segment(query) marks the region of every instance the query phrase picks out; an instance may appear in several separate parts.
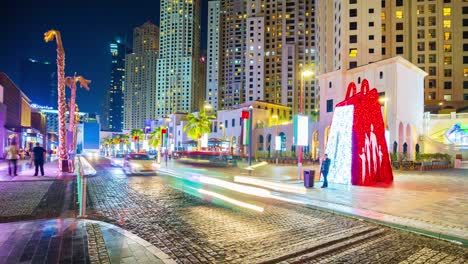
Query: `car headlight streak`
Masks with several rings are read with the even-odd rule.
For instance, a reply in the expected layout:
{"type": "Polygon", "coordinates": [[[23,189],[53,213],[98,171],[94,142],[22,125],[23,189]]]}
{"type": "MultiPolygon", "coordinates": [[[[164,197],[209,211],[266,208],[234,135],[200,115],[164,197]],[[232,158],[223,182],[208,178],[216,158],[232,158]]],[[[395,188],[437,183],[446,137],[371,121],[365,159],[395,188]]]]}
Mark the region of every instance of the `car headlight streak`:
{"type": "Polygon", "coordinates": [[[229,203],[245,208],[253,210],[260,212],[264,212],[264,208],[254,205],[237,200],[234,199],[220,194],[202,189],[198,189],[198,192],[203,194],[211,196],[222,200],[229,203]]]}
{"type": "Polygon", "coordinates": [[[263,187],[277,191],[281,191],[294,193],[305,194],[307,190],[303,187],[297,186],[291,186],[287,184],[277,183],[270,182],[262,180],[247,177],[239,176],[235,176],[234,181],[236,182],[249,184],[263,187]]]}
{"type": "Polygon", "coordinates": [[[201,175],[199,179],[201,183],[203,183],[218,186],[223,188],[242,193],[252,195],[263,197],[269,197],[271,196],[271,192],[267,190],[260,188],[247,186],[239,184],[229,182],[213,178],[202,176],[201,175]]]}

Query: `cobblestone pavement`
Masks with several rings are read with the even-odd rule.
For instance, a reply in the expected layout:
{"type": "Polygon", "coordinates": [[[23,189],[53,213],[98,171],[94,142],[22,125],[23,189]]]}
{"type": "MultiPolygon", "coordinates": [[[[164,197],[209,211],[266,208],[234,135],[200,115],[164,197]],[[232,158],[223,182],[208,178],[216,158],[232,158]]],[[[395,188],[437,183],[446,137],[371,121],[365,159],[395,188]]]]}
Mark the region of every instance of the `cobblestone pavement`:
{"type": "Polygon", "coordinates": [[[63,211],[65,193],[67,185],[72,185],[71,182],[63,180],[41,180],[39,181],[24,181],[0,182],[0,222],[9,222],[23,220],[58,217],[63,211]]]}
{"type": "MultiPolygon", "coordinates": [[[[468,259],[468,249],[454,244],[387,228],[313,209],[283,202],[236,194],[236,198],[264,208],[263,213],[222,205],[217,205],[171,188],[174,178],[163,176],[125,176],[120,169],[109,167],[109,161],[103,159],[92,162],[98,172],[96,177],[88,178],[88,217],[116,224],[138,235],[151,243],[180,263],[311,263],[397,263],[405,261],[412,263],[423,263],[431,261],[441,261],[465,263],[468,259]]],[[[233,197],[234,194],[224,191],[224,195],[233,197]]],[[[191,186],[187,185],[182,187],[189,190],[191,186]]]]}
{"type": "MultiPolygon", "coordinates": [[[[330,210],[387,223],[411,229],[415,229],[437,236],[441,236],[468,244],[468,214],[460,213],[468,211],[468,183],[467,170],[453,169],[443,169],[428,171],[394,171],[394,181],[392,185],[380,184],[372,187],[330,183],[328,189],[314,188],[304,189],[302,180],[297,180],[297,166],[287,165],[276,166],[272,165],[258,166],[250,174],[244,169],[246,164],[241,164],[236,168],[223,169],[219,168],[211,168],[207,170],[177,163],[169,163],[168,168],[163,167],[167,172],[174,171],[173,167],[177,166],[176,174],[181,175],[199,173],[233,181],[236,176],[248,177],[248,180],[256,180],[301,189],[304,193],[297,194],[283,193],[278,195],[314,206],[330,210]]],[[[305,169],[315,170],[317,178],[319,170],[318,165],[306,165],[305,169]]],[[[315,182],[316,187],[320,186],[323,182],[315,182]]]]}

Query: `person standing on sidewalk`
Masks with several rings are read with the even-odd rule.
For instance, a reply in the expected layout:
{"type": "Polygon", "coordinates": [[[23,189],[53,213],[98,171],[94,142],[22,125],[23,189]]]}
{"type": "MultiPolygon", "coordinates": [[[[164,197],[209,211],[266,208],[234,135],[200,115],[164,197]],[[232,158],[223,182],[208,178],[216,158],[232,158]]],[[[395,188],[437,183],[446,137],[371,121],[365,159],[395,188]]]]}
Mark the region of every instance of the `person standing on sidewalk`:
{"type": "Polygon", "coordinates": [[[44,169],[43,167],[46,155],[46,150],[42,147],[41,147],[39,143],[36,143],[36,145],[33,149],[33,156],[35,168],[35,172],[34,176],[37,176],[38,174],[38,169],[40,166],[41,175],[44,176],[44,169]]]}
{"type": "Polygon", "coordinates": [[[324,178],[323,184],[321,188],[326,188],[328,187],[328,183],[327,178],[331,161],[328,157],[328,156],[329,155],[325,154],[322,162],[321,169],[322,174],[324,178]]]}
{"type": "Polygon", "coordinates": [[[17,176],[17,161],[19,157],[19,153],[18,149],[14,140],[13,139],[10,145],[7,149],[6,156],[7,161],[8,159],[8,168],[9,174],[11,177],[12,173],[12,167],[13,165],[13,170],[14,176],[17,176]]]}
{"type": "Polygon", "coordinates": [[[68,153],[69,167],[70,172],[72,172],[73,174],[75,167],[75,151],[72,145],[71,147],[70,145],[68,153]]]}

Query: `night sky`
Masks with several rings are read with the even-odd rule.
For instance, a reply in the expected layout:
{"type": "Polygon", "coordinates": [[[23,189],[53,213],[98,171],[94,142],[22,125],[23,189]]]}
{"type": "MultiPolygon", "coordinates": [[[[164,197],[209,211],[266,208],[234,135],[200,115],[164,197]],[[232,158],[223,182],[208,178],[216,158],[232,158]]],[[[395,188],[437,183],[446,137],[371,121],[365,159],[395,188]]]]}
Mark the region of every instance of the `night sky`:
{"type": "MultiPolygon", "coordinates": [[[[83,1],[29,0],[14,0],[6,1],[2,0],[0,6],[0,27],[1,31],[0,50],[0,69],[18,83],[18,64],[21,59],[33,58],[42,61],[50,61],[55,63],[56,55],[56,43],[44,43],[43,33],[50,29],[56,29],[61,31],[66,55],[65,66],[66,76],[71,76],[74,72],[91,80],[91,91],[80,90],[77,97],[77,102],[81,111],[100,113],[105,90],[109,85],[110,63],[109,42],[119,36],[122,40],[126,39],[131,48],[133,28],[140,25],[149,20],[159,26],[159,13],[160,1],[154,0],[103,0],[83,1]]],[[[202,49],[206,48],[206,16],[207,0],[202,0],[202,49]]]]}

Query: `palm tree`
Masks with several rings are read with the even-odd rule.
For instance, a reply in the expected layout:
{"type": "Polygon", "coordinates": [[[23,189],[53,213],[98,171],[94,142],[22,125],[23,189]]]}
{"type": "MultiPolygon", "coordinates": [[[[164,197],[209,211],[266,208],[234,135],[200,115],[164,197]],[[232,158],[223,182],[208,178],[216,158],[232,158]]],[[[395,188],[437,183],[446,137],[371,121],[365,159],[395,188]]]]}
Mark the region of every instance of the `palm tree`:
{"type": "Polygon", "coordinates": [[[212,116],[207,116],[205,111],[201,111],[196,115],[190,112],[187,116],[187,123],[184,127],[184,131],[186,131],[188,136],[194,140],[197,140],[197,150],[201,150],[201,139],[204,134],[210,133],[211,129],[211,119],[213,119],[216,117],[212,116]]]}
{"type": "Polygon", "coordinates": [[[117,136],[112,138],[111,139],[113,147],[114,145],[113,150],[113,155],[115,155],[116,154],[115,147],[117,145],[121,146],[121,142],[119,136],[117,136]]]}
{"type": "Polygon", "coordinates": [[[66,120],[65,113],[66,113],[65,92],[65,75],[64,71],[65,63],[65,54],[62,41],[60,32],[56,30],[50,30],[44,33],[44,38],[45,42],[56,40],[57,48],[57,75],[58,83],[57,87],[58,91],[58,108],[59,130],[59,158],[62,162],[59,162],[59,169],[62,171],[68,171],[68,162],[63,161],[67,159],[66,136],[66,128],[65,124],[66,120]]]}
{"type": "Polygon", "coordinates": [[[76,76],[76,72],[73,77],[66,77],[65,82],[67,86],[71,89],[71,95],[69,105],[69,131],[73,133],[75,133],[75,113],[76,103],[75,105],[76,97],[76,83],[79,82],[81,88],[84,88],[89,91],[90,89],[88,85],[91,81],[92,80],[88,80],[81,76],[76,76]]]}
{"type": "Polygon", "coordinates": [[[163,126],[159,126],[161,127],[154,128],[156,129],[150,132],[149,143],[150,146],[156,148],[157,152],[157,162],[160,163],[161,154],[162,136],[162,130],[166,128],[163,126]]]}
{"type": "Polygon", "coordinates": [[[117,135],[117,136],[113,138],[114,144],[119,145],[121,150],[124,152],[124,146],[128,146],[129,142],[129,139],[127,135],[126,135],[120,134],[122,135],[117,135]]]}
{"type": "Polygon", "coordinates": [[[112,138],[107,138],[103,139],[101,144],[102,144],[105,149],[105,155],[108,156],[109,156],[109,148],[114,149],[114,142],[112,138]]]}
{"type": "Polygon", "coordinates": [[[139,129],[133,129],[132,131],[131,129],[131,134],[132,138],[135,143],[137,148],[137,152],[139,152],[139,147],[140,147],[139,145],[140,141],[143,136],[143,132],[139,129]]]}
{"type": "Polygon", "coordinates": [[[319,112],[315,110],[311,112],[311,119],[315,122],[317,122],[319,117],[319,112]]]}

